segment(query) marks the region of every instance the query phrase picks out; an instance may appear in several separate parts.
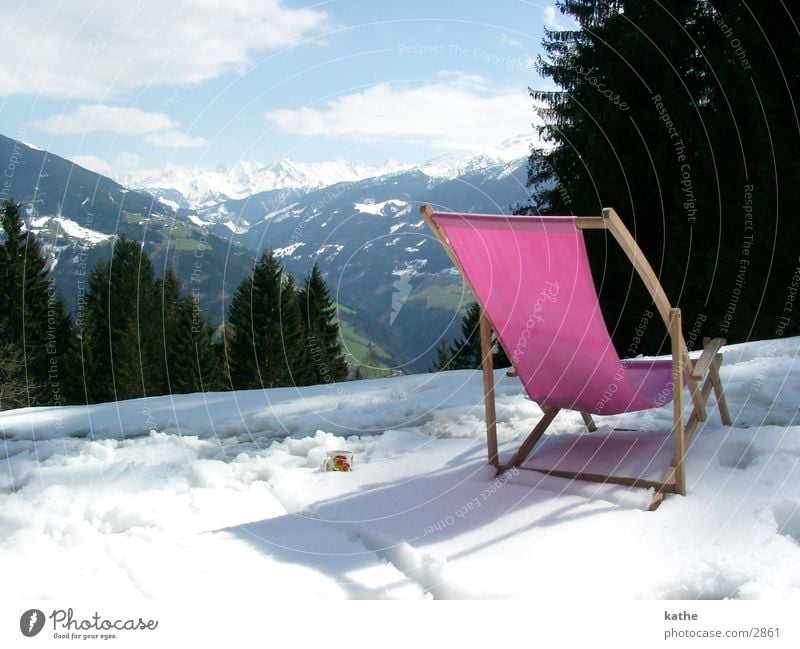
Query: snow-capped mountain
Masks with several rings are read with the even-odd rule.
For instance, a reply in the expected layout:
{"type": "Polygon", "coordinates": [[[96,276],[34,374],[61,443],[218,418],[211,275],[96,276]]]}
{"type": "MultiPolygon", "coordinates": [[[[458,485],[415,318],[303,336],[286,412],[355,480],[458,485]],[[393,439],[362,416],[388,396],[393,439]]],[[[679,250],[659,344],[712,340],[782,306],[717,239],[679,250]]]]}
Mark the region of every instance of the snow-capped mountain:
{"type": "Polygon", "coordinates": [[[111,179],[43,149],[0,135],[0,158],[13,161],[12,173],[7,173],[3,185],[3,197],[20,202],[25,216],[25,227],[35,234],[49,257],[54,277],[68,305],[74,310],[85,292],[87,276],[98,260],[108,258],[114,239],[123,236],[141,241],[161,273],[167,265],[173,266],[186,287],[195,273],[197,294],[216,321],[221,318],[224,301],[223,283],[233,277],[234,286],[252,267],[252,252],[238,246],[231,248],[228,242],[201,228],[177,219],[174,210],[156,200],[151,194],[130,189],[111,179]],[[195,254],[199,248],[202,252],[202,259],[195,254]]]}
{"type": "Polygon", "coordinates": [[[526,135],[507,140],[494,147],[484,150],[477,154],[466,155],[446,154],[433,158],[418,167],[421,172],[433,178],[444,179],[452,179],[470,173],[503,165],[527,158],[530,154],[530,137],[526,135]]]}
{"type": "Polygon", "coordinates": [[[201,167],[188,167],[169,163],[164,168],[138,171],[120,179],[123,185],[149,192],[174,209],[183,208],[200,209],[274,190],[295,190],[305,193],[344,182],[353,182],[416,169],[430,178],[438,180],[455,178],[465,174],[522,159],[529,155],[530,137],[520,136],[477,154],[448,154],[436,157],[420,165],[402,164],[392,160],[377,166],[338,158],[329,161],[313,162],[296,162],[286,157],[273,163],[264,163],[253,160],[241,160],[231,164],[221,164],[212,169],[201,167]]]}
{"type": "Polygon", "coordinates": [[[459,333],[462,312],[472,299],[445,253],[419,217],[419,204],[430,203],[443,210],[506,214],[512,205],[527,202],[527,145],[524,140],[507,143],[476,156],[442,156],[416,167],[406,168],[394,163],[378,168],[337,160],[326,163],[298,164],[285,160],[271,166],[248,161],[211,171],[172,167],[147,181],[162,189],[146,191],[125,186],[55,155],[0,136],[0,153],[21,158],[8,195],[22,203],[31,229],[43,243],[55,266],[54,277],[71,306],[80,298],[81,282],[98,259],[107,257],[116,235],[142,240],[158,271],[173,266],[186,289],[200,289],[210,317],[218,324],[240,279],[252,271],[253,257],[270,248],[286,268],[301,280],[317,262],[340,308],[339,314],[352,355],[371,364],[370,357],[405,373],[428,369],[440,338],[451,340],[459,333]],[[189,201],[202,201],[197,208],[186,207],[189,201]],[[270,189],[250,194],[256,186],[270,189]]]}
{"type": "Polygon", "coordinates": [[[162,169],[135,172],[123,179],[123,184],[150,192],[172,207],[200,208],[234,199],[240,199],[266,191],[281,189],[309,191],[341,182],[351,182],[403,170],[409,167],[391,160],[380,166],[371,166],[338,158],[330,161],[302,163],[286,158],[267,164],[252,160],[241,160],[229,165],[221,164],[213,169],[169,164],[162,169]]]}
{"type": "MultiPolygon", "coordinates": [[[[337,302],[344,307],[339,316],[385,352],[391,366],[405,372],[423,371],[430,368],[431,358],[440,339],[453,339],[459,331],[462,312],[472,300],[457,274],[453,274],[450,260],[420,217],[419,204],[430,203],[443,210],[507,214],[511,206],[528,201],[526,156],[507,161],[500,155],[487,154],[465,158],[457,156],[436,160],[437,175],[429,170],[435,163],[372,178],[335,184],[310,191],[278,189],[193,210],[179,210],[178,217],[255,253],[270,249],[297,278],[305,276],[317,262],[337,302]],[[453,176],[445,176],[444,169],[449,168],[453,176]]],[[[509,148],[508,157],[520,152],[509,148]]]]}

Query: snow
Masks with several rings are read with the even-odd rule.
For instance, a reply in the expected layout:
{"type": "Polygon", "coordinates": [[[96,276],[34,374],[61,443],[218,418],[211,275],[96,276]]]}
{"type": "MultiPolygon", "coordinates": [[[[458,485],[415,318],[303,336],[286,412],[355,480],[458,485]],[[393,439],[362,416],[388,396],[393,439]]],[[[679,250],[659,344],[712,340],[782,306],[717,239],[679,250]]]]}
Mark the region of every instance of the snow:
{"type": "Polygon", "coordinates": [[[273,253],[276,258],[291,257],[296,250],[302,246],[307,245],[303,242],[297,242],[284,247],[275,249],[273,253]]]}
{"type": "Polygon", "coordinates": [[[194,224],[201,227],[205,227],[205,226],[209,225],[208,223],[197,216],[193,214],[188,214],[188,219],[194,224]]]}
{"type": "MultiPolygon", "coordinates": [[[[20,599],[111,596],[152,598],[294,600],[350,598],[527,598],[576,601],[645,598],[800,598],[800,426],[797,421],[800,398],[800,338],[728,346],[722,371],[734,427],[722,427],[715,410],[694,438],[687,465],[689,496],[669,496],[655,513],[645,511],[650,495],[643,490],[562,480],[530,471],[508,472],[499,478],[486,466],[481,373],[460,371],[308,387],[160,397],[83,407],[33,408],[0,413],[0,569],[6,589],[20,599]],[[345,449],[355,453],[353,473],[325,473],[319,469],[328,450],[345,449]]],[[[528,434],[541,412],[524,394],[518,381],[497,370],[498,436],[504,457],[528,434]]],[[[670,405],[658,411],[603,418],[598,423],[645,430],[615,438],[621,449],[634,436],[656,448],[671,424],[670,405]]],[[[578,413],[561,413],[545,438],[544,456],[574,442],[582,460],[607,433],[583,434],[578,413]]]]}
{"type": "Polygon", "coordinates": [[[114,235],[102,233],[80,225],[69,219],[64,217],[55,217],[54,219],[68,236],[80,239],[91,244],[97,244],[112,238],[114,235]]]}
{"type": "Polygon", "coordinates": [[[487,149],[476,155],[462,155],[446,154],[434,158],[419,167],[420,171],[432,179],[452,179],[473,172],[491,167],[504,166],[507,173],[516,168],[530,156],[530,135],[521,135],[505,141],[494,147],[487,149]]]}
{"type": "Polygon", "coordinates": [[[389,229],[390,234],[393,234],[403,227],[409,225],[405,222],[401,222],[390,227],[390,231],[389,229]]]}
{"type": "Polygon", "coordinates": [[[234,234],[243,234],[247,232],[249,228],[238,224],[231,220],[227,220],[222,224],[226,227],[234,234]]]}
{"type": "MultiPolygon", "coordinates": [[[[371,165],[342,158],[312,162],[299,162],[286,158],[267,164],[256,160],[240,160],[230,164],[220,164],[213,168],[184,166],[170,163],[159,169],[138,170],[123,178],[122,182],[127,186],[146,191],[158,197],[166,205],[175,207],[178,203],[174,199],[176,193],[183,198],[181,205],[195,209],[211,208],[232,199],[242,199],[267,191],[280,190],[306,192],[345,183],[353,183],[370,179],[381,179],[391,183],[392,177],[400,173],[417,171],[428,177],[430,186],[442,181],[491,168],[497,168],[497,177],[501,178],[517,170],[527,159],[530,153],[530,136],[526,134],[505,141],[476,154],[439,156],[420,164],[401,163],[391,159],[380,165],[371,165]]],[[[391,200],[380,203],[364,202],[355,204],[356,211],[395,218],[406,217],[417,208],[401,200],[391,200]]],[[[264,220],[289,214],[291,206],[265,215],[264,220]]],[[[216,221],[223,221],[223,215],[217,215],[216,221]]]]}
{"type": "Polygon", "coordinates": [[[33,217],[29,218],[29,225],[31,229],[35,229],[37,230],[43,228],[50,220],[52,216],[42,216],[38,217],[33,217]]]}
{"type": "Polygon", "coordinates": [[[317,250],[315,254],[319,256],[331,250],[335,252],[330,256],[333,257],[344,249],[344,245],[340,244],[326,244],[321,247],[317,250]]]}
{"type": "Polygon", "coordinates": [[[262,219],[262,221],[266,221],[271,219],[277,221],[282,220],[275,217],[284,216],[288,216],[294,208],[296,208],[299,204],[299,202],[295,202],[286,206],[270,212],[266,213],[262,219]]]}
{"type": "Polygon", "coordinates": [[[162,197],[158,197],[158,201],[164,205],[170,208],[176,212],[179,210],[180,206],[179,202],[162,197]]]}
{"type": "Polygon", "coordinates": [[[386,209],[389,205],[389,212],[394,211],[390,208],[402,208],[406,206],[407,202],[395,199],[392,199],[378,203],[370,202],[360,203],[358,202],[353,205],[356,212],[365,213],[380,216],[386,215],[386,209]]]}
{"type": "Polygon", "coordinates": [[[213,169],[201,167],[189,167],[169,163],[164,168],[137,171],[124,179],[126,185],[152,192],[171,190],[178,191],[192,208],[215,204],[230,199],[241,199],[265,191],[280,189],[294,189],[309,191],[343,182],[352,182],[398,172],[411,167],[389,159],[385,164],[373,166],[337,158],[333,160],[304,163],[285,158],[272,163],[264,163],[253,160],[241,160],[229,165],[222,164],[213,169]]]}

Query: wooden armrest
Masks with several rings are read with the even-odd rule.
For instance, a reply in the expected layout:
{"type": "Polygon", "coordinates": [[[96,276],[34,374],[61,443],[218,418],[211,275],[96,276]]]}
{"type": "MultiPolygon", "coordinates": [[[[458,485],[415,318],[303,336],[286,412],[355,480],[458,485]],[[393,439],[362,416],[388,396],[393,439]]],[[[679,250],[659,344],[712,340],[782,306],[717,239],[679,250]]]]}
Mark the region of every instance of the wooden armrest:
{"type": "Polygon", "coordinates": [[[726,343],[726,339],[722,338],[715,338],[705,343],[703,352],[693,367],[691,374],[692,378],[699,380],[703,378],[715,356],[726,343]]]}

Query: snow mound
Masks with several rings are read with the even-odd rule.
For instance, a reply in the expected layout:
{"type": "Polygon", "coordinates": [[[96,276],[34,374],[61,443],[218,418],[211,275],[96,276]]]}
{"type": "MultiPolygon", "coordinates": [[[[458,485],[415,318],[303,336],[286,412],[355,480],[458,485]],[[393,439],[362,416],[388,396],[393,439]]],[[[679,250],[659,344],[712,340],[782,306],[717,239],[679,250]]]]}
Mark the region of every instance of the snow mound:
{"type": "MultiPolygon", "coordinates": [[[[797,424],[800,338],[728,346],[722,370],[734,427],[723,427],[714,411],[695,436],[687,459],[688,497],[669,496],[655,514],[645,511],[651,495],[645,490],[565,480],[528,469],[497,474],[486,463],[481,372],[461,371],[307,387],[161,397],[83,407],[33,408],[0,413],[0,569],[6,589],[22,599],[95,597],[98,591],[117,597],[251,598],[307,603],[309,599],[526,597],[552,600],[660,598],[800,598],[800,428],[797,424]],[[354,453],[352,473],[324,472],[321,467],[332,449],[354,453]]],[[[614,451],[602,460],[633,471],[631,449],[643,448],[645,461],[668,435],[672,417],[670,405],[646,415],[646,430],[619,436],[584,434],[578,413],[560,413],[537,455],[528,462],[595,462],[599,445],[614,451]],[[564,455],[565,444],[578,454],[564,455]]],[[[498,432],[501,454],[506,458],[529,432],[542,413],[524,394],[519,382],[496,372],[498,432]]],[[[601,423],[618,428],[642,428],[642,412],[605,418],[601,423]]]]}

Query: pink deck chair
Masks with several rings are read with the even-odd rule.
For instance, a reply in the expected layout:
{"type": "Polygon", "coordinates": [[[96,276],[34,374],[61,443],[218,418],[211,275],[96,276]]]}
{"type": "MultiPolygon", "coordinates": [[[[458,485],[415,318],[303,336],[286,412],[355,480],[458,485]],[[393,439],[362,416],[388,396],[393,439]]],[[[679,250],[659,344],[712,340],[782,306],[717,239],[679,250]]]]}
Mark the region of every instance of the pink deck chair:
{"type": "Polygon", "coordinates": [[[579,411],[589,431],[597,430],[591,415],[609,415],[652,409],[673,402],[674,453],[661,481],[553,468],[536,470],[566,478],[607,482],[655,489],[651,509],[657,508],[666,493],[686,494],[684,460],[686,449],[699,422],[706,421],[705,405],[713,388],[723,424],[731,425],[719,374],[724,339],[705,339],[703,353],[695,363],[690,360],[682,332],[680,309],[672,308],[654,272],[614,209],[604,209],[601,217],[574,217],[506,216],[434,212],[430,205],[423,205],[421,212],[482,306],[481,331],[489,461],[500,470],[521,466],[561,408],[579,411]],[[583,229],[607,229],[619,243],[646,286],[671,337],[671,360],[620,359],[613,345],[598,303],[583,236],[583,229]],[[501,465],[497,445],[491,347],[491,329],[496,332],[530,398],[542,407],[543,417],[510,460],[501,465]],[[683,389],[687,386],[694,408],[686,423],[683,419],[683,389]]]}

